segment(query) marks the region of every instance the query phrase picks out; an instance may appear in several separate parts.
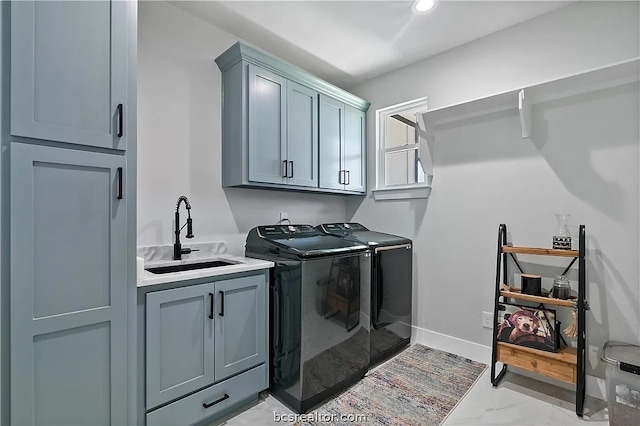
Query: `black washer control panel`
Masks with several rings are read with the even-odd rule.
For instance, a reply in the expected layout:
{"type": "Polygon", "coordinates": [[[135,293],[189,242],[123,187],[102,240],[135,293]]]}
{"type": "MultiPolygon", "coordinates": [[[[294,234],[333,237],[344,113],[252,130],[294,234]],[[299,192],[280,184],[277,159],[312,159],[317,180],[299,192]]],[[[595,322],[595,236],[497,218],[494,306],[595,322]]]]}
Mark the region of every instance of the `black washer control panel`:
{"type": "Polygon", "coordinates": [[[358,223],[335,223],[331,224],[325,224],[321,226],[329,233],[338,233],[342,234],[351,232],[364,231],[368,231],[368,229],[362,225],[358,223]]]}
{"type": "Polygon", "coordinates": [[[261,236],[268,239],[278,239],[296,237],[306,237],[323,235],[311,225],[273,225],[271,226],[259,226],[258,231],[261,236]]]}

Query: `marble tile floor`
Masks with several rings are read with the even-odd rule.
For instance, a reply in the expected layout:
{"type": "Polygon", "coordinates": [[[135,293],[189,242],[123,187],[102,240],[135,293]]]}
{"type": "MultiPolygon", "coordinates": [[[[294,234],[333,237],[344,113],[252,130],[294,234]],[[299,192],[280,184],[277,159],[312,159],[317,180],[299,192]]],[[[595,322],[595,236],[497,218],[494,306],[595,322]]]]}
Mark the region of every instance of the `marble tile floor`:
{"type": "Polygon", "coordinates": [[[606,409],[606,402],[595,398],[587,397],[585,401],[585,410],[582,419],[575,414],[575,401],[574,392],[514,373],[508,372],[496,389],[490,385],[490,371],[488,367],[480,378],[444,421],[443,425],[555,425],[559,426],[580,425],[596,426],[609,424],[606,409]]]}
{"type": "Polygon", "coordinates": [[[289,415],[295,413],[274,397],[270,395],[268,391],[260,392],[259,399],[249,407],[245,407],[241,410],[219,419],[209,426],[246,426],[291,425],[295,422],[276,422],[274,413],[289,415]]]}
{"type": "MultiPolygon", "coordinates": [[[[593,426],[608,425],[606,402],[588,397],[585,403],[585,412],[582,419],[575,415],[573,392],[510,372],[506,374],[498,387],[493,388],[490,383],[490,371],[488,367],[475,384],[444,421],[443,425],[552,425],[563,426],[576,425],[593,426]]],[[[274,412],[278,414],[293,414],[290,410],[267,392],[263,392],[258,402],[248,408],[219,420],[213,425],[235,426],[284,425],[292,423],[274,421],[274,412]]]]}

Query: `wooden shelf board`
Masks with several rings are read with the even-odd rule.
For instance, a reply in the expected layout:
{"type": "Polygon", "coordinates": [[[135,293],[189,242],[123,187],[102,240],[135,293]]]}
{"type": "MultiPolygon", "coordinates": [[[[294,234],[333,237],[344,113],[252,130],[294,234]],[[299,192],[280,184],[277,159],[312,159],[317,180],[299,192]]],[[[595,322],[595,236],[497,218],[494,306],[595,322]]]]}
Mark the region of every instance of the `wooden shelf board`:
{"type": "Polygon", "coordinates": [[[545,248],[523,247],[506,246],[502,246],[503,253],[525,254],[534,255],[552,256],[567,257],[579,257],[579,251],[575,250],[562,250],[545,248]]]}
{"type": "Polygon", "coordinates": [[[527,353],[538,357],[551,359],[563,362],[568,364],[577,365],[577,348],[567,346],[561,349],[557,352],[550,352],[504,342],[497,342],[498,346],[527,353]]]}
{"type": "Polygon", "coordinates": [[[548,305],[553,305],[567,307],[574,307],[575,299],[570,299],[566,300],[541,296],[531,295],[527,294],[523,294],[519,291],[515,291],[512,289],[511,291],[501,290],[500,295],[507,298],[511,298],[524,300],[538,303],[542,303],[548,305]]]}
{"type": "Polygon", "coordinates": [[[576,384],[577,380],[577,352],[576,348],[568,347],[562,349],[558,352],[549,352],[517,345],[501,342],[497,342],[497,361],[509,365],[527,370],[548,377],[568,383],[576,384]]]}

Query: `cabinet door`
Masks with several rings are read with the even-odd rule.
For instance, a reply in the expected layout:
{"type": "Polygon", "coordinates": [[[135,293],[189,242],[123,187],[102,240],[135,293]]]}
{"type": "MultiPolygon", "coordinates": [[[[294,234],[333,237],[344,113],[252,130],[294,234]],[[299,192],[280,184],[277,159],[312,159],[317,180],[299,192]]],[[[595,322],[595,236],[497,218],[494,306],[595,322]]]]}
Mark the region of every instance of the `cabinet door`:
{"type": "Polygon", "coordinates": [[[319,101],[319,173],[320,187],[330,189],[344,189],[344,176],[342,160],[342,150],[341,146],[344,133],[344,104],[327,96],[320,94],[319,101]]]}
{"type": "Polygon", "coordinates": [[[248,67],[249,125],[248,131],[249,155],[249,180],[253,182],[268,183],[285,183],[286,139],[286,80],[281,77],[253,65],[249,63],[248,67]]]}
{"type": "Polygon", "coordinates": [[[313,187],[318,187],[318,93],[308,88],[288,80],[287,85],[287,153],[289,184],[313,187]]]}
{"type": "Polygon", "coordinates": [[[146,396],[147,410],[160,404],[180,397],[214,382],[213,360],[214,330],[213,307],[214,283],[184,287],[168,290],[148,293],[146,297],[146,373],[147,391],[146,396]]]}
{"type": "Polygon", "coordinates": [[[366,150],[365,129],[366,113],[351,107],[345,105],[345,129],[343,147],[343,152],[345,175],[345,190],[366,192],[366,150]]]}
{"type": "Polygon", "coordinates": [[[12,143],[10,155],[11,167],[10,210],[11,232],[10,322],[11,334],[11,425],[84,425],[105,424],[121,425],[127,423],[127,352],[126,199],[118,197],[119,177],[118,168],[125,168],[125,158],[120,156],[12,143]]]}
{"type": "Polygon", "coordinates": [[[217,381],[245,370],[264,362],[266,358],[266,344],[268,320],[266,313],[266,279],[264,275],[259,275],[215,282],[216,297],[215,354],[215,377],[217,381]]]}
{"type": "Polygon", "coordinates": [[[124,114],[126,85],[126,47],[126,1],[12,1],[11,19],[11,134],[19,136],[107,148],[126,149],[126,141],[119,135],[124,114]]]}

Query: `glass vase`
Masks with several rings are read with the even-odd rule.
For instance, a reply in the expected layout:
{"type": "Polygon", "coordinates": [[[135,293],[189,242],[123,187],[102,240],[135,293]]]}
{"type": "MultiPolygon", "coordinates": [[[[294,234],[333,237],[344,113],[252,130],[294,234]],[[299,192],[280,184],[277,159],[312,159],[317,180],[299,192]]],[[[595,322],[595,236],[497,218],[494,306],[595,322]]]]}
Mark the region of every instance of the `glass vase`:
{"type": "Polygon", "coordinates": [[[567,225],[570,215],[571,214],[555,214],[557,225],[556,230],[553,237],[553,249],[567,250],[571,250],[571,242],[572,238],[569,231],[567,225]]]}

